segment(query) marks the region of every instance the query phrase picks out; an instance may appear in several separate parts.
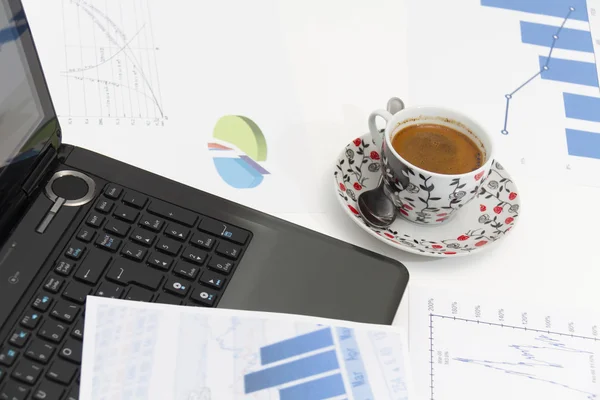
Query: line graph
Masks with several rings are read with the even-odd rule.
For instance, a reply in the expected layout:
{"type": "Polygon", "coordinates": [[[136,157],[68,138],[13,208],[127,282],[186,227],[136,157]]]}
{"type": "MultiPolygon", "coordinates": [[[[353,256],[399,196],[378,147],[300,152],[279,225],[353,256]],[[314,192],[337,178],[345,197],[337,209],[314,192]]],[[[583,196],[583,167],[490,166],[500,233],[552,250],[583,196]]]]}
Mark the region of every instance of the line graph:
{"type": "Polygon", "coordinates": [[[64,43],[64,66],[59,73],[66,90],[66,107],[60,117],[67,118],[67,123],[71,124],[77,119],[83,120],[85,124],[94,124],[103,125],[110,120],[116,125],[134,125],[163,126],[168,117],[165,113],[161,91],[158,64],[160,48],[156,45],[149,0],[134,0],[126,2],[115,0],[61,0],[64,43]]]}
{"type": "MultiPolygon", "coordinates": [[[[509,120],[511,105],[514,95],[539,77],[548,82],[554,82],[558,91],[562,92],[566,120],[564,134],[568,155],[588,159],[600,159],[600,129],[589,122],[597,122],[600,111],[600,99],[597,94],[600,87],[600,70],[597,57],[600,50],[600,0],[566,0],[544,1],[538,0],[526,2],[511,0],[480,0],[482,6],[520,12],[519,18],[527,19],[535,15],[545,18],[542,23],[520,20],[521,40],[523,44],[536,46],[541,49],[547,48],[546,55],[538,54],[539,69],[536,73],[513,91],[505,95],[504,123],[501,132],[504,136],[509,134],[509,120]],[[546,23],[548,17],[555,18],[562,17],[562,23],[546,23]],[[564,27],[567,22],[574,22],[573,27],[564,27]],[[563,52],[557,58],[554,53],[559,49],[563,52]],[[574,125],[582,126],[586,129],[573,129],[574,125]],[[596,93],[590,93],[589,88],[596,89],[596,93]]],[[[572,169],[568,163],[567,169],[572,169]]]]}
{"type": "Polygon", "coordinates": [[[552,41],[548,55],[540,69],[531,77],[518,87],[510,93],[505,95],[506,100],[506,104],[504,121],[504,125],[501,131],[502,134],[507,135],[508,133],[508,125],[509,109],[511,100],[516,93],[523,88],[540,75],[541,75],[543,71],[548,71],[550,62],[552,59],[552,54],[555,47],[560,34],[571,14],[575,11],[575,7],[569,7],[569,10],[567,14],[561,24],[556,31],[552,36],[552,41]]]}
{"type": "Polygon", "coordinates": [[[595,353],[586,341],[598,343],[597,338],[539,329],[529,329],[525,326],[520,326],[435,314],[430,314],[430,391],[431,399],[446,398],[454,398],[448,392],[443,374],[449,370],[441,365],[454,367],[454,375],[459,368],[464,374],[490,375],[487,380],[500,387],[520,379],[537,386],[538,393],[559,391],[565,395],[555,398],[582,399],[594,400],[598,398],[598,394],[588,390],[584,379],[565,373],[569,369],[573,370],[575,365],[589,369],[593,381],[595,382],[595,353]],[[453,337],[460,330],[478,343],[448,342],[448,337],[453,337]],[[448,353],[446,359],[437,365],[436,361],[438,350],[448,353]],[[444,391],[437,391],[439,379],[444,383],[444,391]],[[490,328],[503,331],[489,333],[490,328]]]}
{"type": "Polygon", "coordinates": [[[598,356],[600,352],[600,322],[595,312],[563,309],[556,305],[522,304],[490,294],[416,286],[411,293],[409,308],[409,336],[415,383],[418,396],[432,400],[474,399],[499,400],[512,399],[517,400],[528,399],[595,400],[600,399],[600,382],[598,378],[598,356]]]}

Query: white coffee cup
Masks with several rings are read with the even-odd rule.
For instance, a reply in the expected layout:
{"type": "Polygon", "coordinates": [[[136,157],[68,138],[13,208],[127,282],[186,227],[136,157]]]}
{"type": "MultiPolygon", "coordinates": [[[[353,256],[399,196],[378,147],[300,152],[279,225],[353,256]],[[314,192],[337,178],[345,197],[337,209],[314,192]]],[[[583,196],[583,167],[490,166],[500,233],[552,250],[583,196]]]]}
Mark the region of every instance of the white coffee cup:
{"type": "Polygon", "coordinates": [[[417,223],[434,225],[446,222],[477,195],[482,182],[489,172],[493,161],[493,142],[491,137],[482,126],[471,118],[457,111],[443,107],[425,106],[406,107],[393,115],[384,110],[375,110],[368,119],[369,129],[374,142],[381,151],[382,172],[385,184],[386,193],[393,202],[400,214],[406,219],[417,223]],[[398,154],[392,145],[392,140],[398,132],[410,125],[429,123],[447,126],[468,136],[481,150],[483,158],[481,167],[463,174],[445,174],[429,171],[412,164],[398,154]],[[386,122],[385,130],[381,131],[376,125],[376,117],[382,117],[386,122]]]}

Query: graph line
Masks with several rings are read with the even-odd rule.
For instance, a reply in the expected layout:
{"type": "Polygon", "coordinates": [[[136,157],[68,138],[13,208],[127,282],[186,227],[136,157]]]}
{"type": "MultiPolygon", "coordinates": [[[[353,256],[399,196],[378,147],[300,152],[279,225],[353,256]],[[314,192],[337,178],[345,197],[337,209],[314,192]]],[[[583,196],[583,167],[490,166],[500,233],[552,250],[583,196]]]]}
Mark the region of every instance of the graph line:
{"type": "Polygon", "coordinates": [[[508,135],[508,122],[510,103],[514,95],[523,88],[540,75],[544,71],[549,70],[550,66],[549,66],[554,48],[561,32],[566,22],[569,18],[571,14],[575,11],[575,7],[569,7],[569,11],[563,20],[560,26],[552,37],[552,42],[546,61],[542,67],[535,74],[514,90],[510,93],[505,95],[506,103],[503,129],[501,130],[501,134],[508,135]]]}
{"type": "MultiPolygon", "coordinates": [[[[76,4],[82,7],[87,14],[98,27],[103,30],[107,38],[117,46],[119,45],[116,39],[106,30],[104,28],[93,14],[94,12],[98,14],[100,18],[104,18],[121,37],[121,39],[125,40],[125,34],[111,18],[93,6],[85,2],[76,4]]],[[[162,117],[164,117],[164,114],[160,104],[139,62],[129,47],[127,43],[123,46],[132,53],[129,55],[127,51],[123,52],[130,61],[135,69],[137,69],[144,82],[150,91],[152,98],[162,117]]]]}
{"type": "Polygon", "coordinates": [[[510,348],[517,350],[525,361],[514,362],[483,360],[458,357],[454,357],[453,360],[467,364],[478,365],[512,375],[520,376],[529,379],[556,385],[575,392],[586,395],[586,399],[593,400],[598,398],[597,394],[578,389],[559,382],[539,377],[532,373],[521,372],[509,367],[538,367],[565,368],[560,364],[546,361],[534,354],[540,351],[553,351],[580,354],[594,354],[593,352],[569,347],[557,340],[550,337],[549,335],[554,335],[573,338],[597,341],[598,337],[591,337],[546,330],[533,329],[525,327],[499,323],[494,323],[476,319],[471,319],[430,313],[430,346],[429,350],[430,354],[431,400],[434,400],[434,353],[433,340],[434,318],[438,318],[475,324],[499,327],[509,329],[515,329],[532,332],[541,334],[534,339],[542,344],[527,345],[517,344],[509,345],[510,348]]]}

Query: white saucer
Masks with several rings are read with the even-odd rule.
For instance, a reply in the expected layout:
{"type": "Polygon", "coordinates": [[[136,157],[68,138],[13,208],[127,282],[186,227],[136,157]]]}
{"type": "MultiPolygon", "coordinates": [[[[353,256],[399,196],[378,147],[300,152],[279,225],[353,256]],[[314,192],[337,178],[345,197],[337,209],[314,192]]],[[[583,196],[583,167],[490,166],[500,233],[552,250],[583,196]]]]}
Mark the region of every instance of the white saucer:
{"type": "Polygon", "coordinates": [[[347,145],[338,157],[334,174],[334,183],[339,201],[346,212],[360,227],[373,236],[392,246],[408,252],[435,257],[461,256],[481,252],[505,237],[517,222],[521,205],[517,188],[510,175],[499,162],[494,160],[492,169],[482,184],[478,195],[460,210],[455,217],[444,224],[434,226],[422,225],[406,220],[399,214],[394,223],[387,229],[377,229],[368,225],[358,213],[357,196],[364,191],[374,189],[380,179],[380,155],[372,141],[370,135],[366,134],[347,145]]]}

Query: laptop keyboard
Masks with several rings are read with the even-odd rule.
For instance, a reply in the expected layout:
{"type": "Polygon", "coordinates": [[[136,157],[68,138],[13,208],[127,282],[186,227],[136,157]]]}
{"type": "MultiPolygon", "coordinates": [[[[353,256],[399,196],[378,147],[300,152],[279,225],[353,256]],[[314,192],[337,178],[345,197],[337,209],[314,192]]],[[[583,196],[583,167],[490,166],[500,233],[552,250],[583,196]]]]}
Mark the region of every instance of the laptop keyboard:
{"type": "Polygon", "coordinates": [[[0,400],[36,399],[41,400],[77,400],[79,396],[80,372],[86,296],[91,295],[128,300],[192,306],[216,307],[253,236],[249,231],[109,183],[89,212],[20,318],[18,324],[0,347],[0,400]]]}

